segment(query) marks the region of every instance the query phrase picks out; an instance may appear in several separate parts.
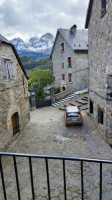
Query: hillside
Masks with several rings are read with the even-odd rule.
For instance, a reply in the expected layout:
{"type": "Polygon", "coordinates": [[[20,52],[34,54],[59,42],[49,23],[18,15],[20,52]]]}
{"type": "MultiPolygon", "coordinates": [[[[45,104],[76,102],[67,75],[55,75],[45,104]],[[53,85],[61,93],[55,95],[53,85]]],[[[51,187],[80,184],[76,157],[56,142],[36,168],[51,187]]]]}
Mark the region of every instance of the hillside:
{"type": "Polygon", "coordinates": [[[23,65],[25,69],[26,70],[30,70],[37,67],[38,68],[46,70],[50,69],[51,71],[52,67],[52,64],[51,59],[50,61],[48,57],[46,58],[42,58],[38,60],[34,60],[30,58],[27,56],[21,56],[20,58],[23,65]]]}

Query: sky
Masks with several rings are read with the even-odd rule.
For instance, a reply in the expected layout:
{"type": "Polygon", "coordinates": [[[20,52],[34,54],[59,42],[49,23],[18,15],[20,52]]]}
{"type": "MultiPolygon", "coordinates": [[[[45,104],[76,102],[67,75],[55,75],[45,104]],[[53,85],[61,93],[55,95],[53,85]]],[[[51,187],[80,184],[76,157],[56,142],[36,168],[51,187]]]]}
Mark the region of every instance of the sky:
{"type": "Polygon", "coordinates": [[[20,37],[25,40],[28,40],[29,37],[35,36],[39,37],[44,34],[49,32],[53,34],[55,36],[56,32],[58,28],[65,28],[69,29],[72,25],[76,24],[78,29],[84,29],[86,15],[88,6],[89,0],[0,0],[0,33],[8,39],[11,39],[16,37],[20,37]]]}

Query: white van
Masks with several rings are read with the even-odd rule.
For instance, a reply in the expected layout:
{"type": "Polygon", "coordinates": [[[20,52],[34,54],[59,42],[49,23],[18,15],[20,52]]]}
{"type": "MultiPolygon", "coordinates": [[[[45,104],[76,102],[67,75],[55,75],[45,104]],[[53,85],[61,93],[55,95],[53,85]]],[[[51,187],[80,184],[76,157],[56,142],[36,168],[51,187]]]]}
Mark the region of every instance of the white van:
{"type": "Polygon", "coordinates": [[[83,123],[82,115],[81,114],[77,106],[68,106],[67,108],[66,106],[65,118],[65,122],[66,126],[73,124],[71,125],[75,124],[74,125],[76,124],[77,125],[82,125],[83,123]]]}

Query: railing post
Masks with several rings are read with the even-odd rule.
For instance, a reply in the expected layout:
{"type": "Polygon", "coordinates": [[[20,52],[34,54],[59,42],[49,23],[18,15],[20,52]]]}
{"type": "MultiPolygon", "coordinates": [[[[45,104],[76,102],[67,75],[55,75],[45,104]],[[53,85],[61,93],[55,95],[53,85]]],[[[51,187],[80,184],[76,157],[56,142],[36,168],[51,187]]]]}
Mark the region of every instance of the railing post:
{"type": "Polygon", "coordinates": [[[17,187],[18,199],[21,200],[20,191],[19,183],[18,174],[17,167],[16,158],[17,157],[13,156],[14,166],[15,171],[16,183],[17,187]]]}
{"type": "Polygon", "coordinates": [[[4,198],[4,200],[7,200],[7,198],[5,186],[4,176],[2,164],[1,157],[0,155],[0,167],[1,177],[3,190],[4,198]]]}
{"type": "Polygon", "coordinates": [[[84,190],[83,177],[83,161],[81,161],[81,190],[82,200],[84,200],[84,190]]]}
{"type": "Polygon", "coordinates": [[[102,163],[100,163],[100,200],[102,200],[102,163]]]}
{"type": "Polygon", "coordinates": [[[64,194],[65,200],[67,200],[66,189],[66,178],[65,165],[65,160],[63,158],[63,172],[64,184],[64,194]]]}
{"type": "Polygon", "coordinates": [[[48,196],[49,200],[51,200],[50,191],[50,186],[49,173],[48,160],[49,159],[45,158],[46,166],[46,170],[47,178],[48,192],[48,196]]]}
{"type": "Polygon", "coordinates": [[[32,196],[33,200],[35,200],[34,186],[33,178],[32,165],[31,157],[29,157],[29,162],[30,174],[31,182],[32,196]]]}

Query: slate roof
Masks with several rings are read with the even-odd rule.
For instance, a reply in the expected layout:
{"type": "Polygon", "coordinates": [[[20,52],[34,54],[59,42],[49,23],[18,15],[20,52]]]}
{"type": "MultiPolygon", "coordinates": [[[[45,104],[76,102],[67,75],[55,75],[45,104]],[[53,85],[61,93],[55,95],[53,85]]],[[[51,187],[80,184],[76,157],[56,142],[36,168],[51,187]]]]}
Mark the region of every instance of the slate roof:
{"type": "Polygon", "coordinates": [[[74,50],[88,50],[88,31],[86,30],[76,30],[76,34],[75,34],[69,29],[58,29],[59,32],[66,41],[72,48],[74,50]]]}
{"type": "Polygon", "coordinates": [[[54,43],[50,57],[51,59],[53,51],[57,38],[59,32],[64,39],[74,51],[88,51],[88,30],[77,30],[76,28],[76,32],[75,34],[72,30],[71,32],[71,29],[63,29],[61,28],[57,30],[57,32],[54,43]]]}
{"type": "Polygon", "coordinates": [[[27,79],[28,79],[28,76],[23,66],[21,61],[15,48],[14,45],[3,36],[0,34],[0,43],[7,44],[5,45],[10,45],[12,48],[19,63],[23,72],[27,79]]]}

